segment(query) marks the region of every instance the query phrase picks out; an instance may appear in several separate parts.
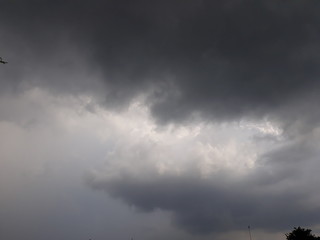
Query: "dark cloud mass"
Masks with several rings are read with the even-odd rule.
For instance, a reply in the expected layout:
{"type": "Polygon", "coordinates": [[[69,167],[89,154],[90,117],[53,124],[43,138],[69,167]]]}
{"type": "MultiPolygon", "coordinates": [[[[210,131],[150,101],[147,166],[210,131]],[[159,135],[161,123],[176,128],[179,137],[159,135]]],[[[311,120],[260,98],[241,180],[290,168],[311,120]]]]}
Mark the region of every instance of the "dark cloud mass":
{"type": "MultiPolygon", "coordinates": [[[[105,109],[122,109],[130,104],[134,98],[144,95],[145,105],[149,108],[157,126],[168,126],[168,123],[183,124],[194,117],[208,124],[238,121],[245,119],[257,120],[268,119],[278,124],[283,131],[284,144],[257,157],[256,165],[248,174],[238,178],[222,171],[204,179],[196,174],[177,175],[155,174],[151,177],[142,168],[140,177],[119,171],[118,178],[106,179],[93,176],[86,182],[93,188],[105,191],[112,196],[147,212],[159,209],[173,213],[173,219],[176,224],[191,233],[203,234],[245,229],[248,224],[254,224],[257,228],[274,231],[286,229],[298,224],[319,224],[317,217],[320,213],[317,170],[319,166],[319,116],[320,86],[319,82],[320,70],[320,1],[236,0],[182,0],[160,1],[142,0],[78,1],[66,0],[46,1],[0,0],[0,56],[9,63],[0,69],[0,97],[21,92],[26,89],[39,87],[54,95],[78,96],[85,93],[97,99],[85,105],[94,115],[96,104],[105,109]]],[[[37,115],[39,111],[24,111],[30,115],[37,115]]],[[[2,115],[0,120],[10,121],[10,117],[2,115]]],[[[12,109],[6,107],[9,116],[12,109]]],[[[109,143],[116,146],[118,141],[109,143]]]]}
{"type": "MultiPolygon", "coordinates": [[[[12,35],[23,40],[25,45],[34,57],[48,58],[54,51],[60,35],[66,34],[72,39],[72,43],[83,49],[84,57],[88,57],[91,67],[103,71],[106,88],[106,103],[123,104],[139,93],[152,89],[149,93],[153,114],[161,121],[179,121],[196,112],[204,116],[219,119],[240,117],[248,114],[260,117],[274,111],[301,94],[307,94],[308,89],[318,87],[319,39],[319,3],[315,1],[304,2],[300,1],[283,2],[275,1],[137,1],[90,1],[57,1],[2,1],[1,14],[1,24],[5,29],[9,27],[12,35]]],[[[61,52],[60,61],[65,56],[61,52]]]]}
{"type": "Polygon", "coordinates": [[[104,180],[104,178],[93,176],[87,179],[88,184],[95,189],[102,190],[123,201],[144,211],[151,211],[159,208],[173,212],[173,219],[176,224],[192,234],[206,234],[214,232],[222,232],[231,230],[243,230],[249,224],[268,231],[278,231],[302,224],[313,225],[318,222],[318,217],[320,213],[317,171],[319,151],[314,149],[311,142],[299,142],[279,150],[272,151],[261,157],[258,167],[244,177],[238,177],[223,171],[216,173],[207,179],[199,176],[185,174],[181,176],[155,174],[150,178],[141,173],[139,177],[123,172],[120,178],[104,180]]]}

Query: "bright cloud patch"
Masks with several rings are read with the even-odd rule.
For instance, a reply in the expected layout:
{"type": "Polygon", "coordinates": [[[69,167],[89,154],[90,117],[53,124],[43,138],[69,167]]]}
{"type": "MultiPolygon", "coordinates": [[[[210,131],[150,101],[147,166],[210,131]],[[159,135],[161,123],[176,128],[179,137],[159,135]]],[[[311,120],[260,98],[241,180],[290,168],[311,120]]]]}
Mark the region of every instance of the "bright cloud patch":
{"type": "Polygon", "coordinates": [[[144,105],[144,101],[140,98],[133,101],[127,109],[121,112],[110,112],[102,108],[97,107],[94,115],[99,124],[92,124],[104,142],[113,142],[107,146],[108,151],[105,158],[106,166],[106,172],[103,172],[104,177],[116,175],[124,171],[139,177],[149,173],[182,175],[192,172],[199,174],[203,177],[207,177],[221,170],[226,170],[236,174],[243,174],[253,168],[259,155],[272,148],[274,143],[271,141],[255,141],[254,138],[259,135],[261,137],[266,136],[279,137],[281,131],[269,122],[248,123],[244,122],[239,123],[235,122],[220,124],[191,123],[187,125],[177,125],[173,124],[165,126],[157,126],[151,117],[149,109],[144,105]],[[111,140],[116,138],[116,142],[111,140]]]}

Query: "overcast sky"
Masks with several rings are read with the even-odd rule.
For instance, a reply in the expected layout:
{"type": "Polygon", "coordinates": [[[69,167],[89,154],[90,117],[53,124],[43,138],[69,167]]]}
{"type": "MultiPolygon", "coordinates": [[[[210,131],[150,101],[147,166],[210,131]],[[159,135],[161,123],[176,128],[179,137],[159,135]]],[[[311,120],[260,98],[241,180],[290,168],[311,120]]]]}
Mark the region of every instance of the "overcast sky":
{"type": "Polygon", "coordinates": [[[286,239],[284,234],[299,226],[310,228],[320,234],[320,109],[320,2],[316,0],[305,1],[251,0],[172,0],[168,1],[142,0],[77,1],[67,0],[0,0],[0,57],[9,64],[0,64],[0,238],[13,240],[102,239],[129,239],[216,240],[249,239],[248,225],[251,226],[253,240],[286,239]]]}

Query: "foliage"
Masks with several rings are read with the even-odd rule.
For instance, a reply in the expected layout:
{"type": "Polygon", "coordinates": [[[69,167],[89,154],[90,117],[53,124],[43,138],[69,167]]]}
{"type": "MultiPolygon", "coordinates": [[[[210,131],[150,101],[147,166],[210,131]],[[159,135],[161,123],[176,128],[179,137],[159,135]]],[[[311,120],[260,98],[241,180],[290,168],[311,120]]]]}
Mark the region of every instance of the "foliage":
{"type": "Polygon", "coordinates": [[[311,232],[313,230],[308,229],[305,229],[300,227],[296,228],[296,226],[293,231],[289,233],[285,234],[287,240],[320,240],[320,237],[316,237],[313,233],[312,235],[311,232]]]}

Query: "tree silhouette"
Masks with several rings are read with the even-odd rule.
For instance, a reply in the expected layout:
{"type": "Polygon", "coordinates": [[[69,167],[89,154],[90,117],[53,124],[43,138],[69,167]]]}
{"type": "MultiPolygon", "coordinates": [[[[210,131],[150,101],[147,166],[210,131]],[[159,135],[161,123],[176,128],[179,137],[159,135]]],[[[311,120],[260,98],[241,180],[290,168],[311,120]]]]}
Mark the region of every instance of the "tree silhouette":
{"type": "Polygon", "coordinates": [[[317,237],[313,234],[311,234],[312,229],[305,229],[300,227],[296,228],[296,226],[293,231],[289,233],[285,234],[287,240],[320,240],[320,237],[317,237]]]}

